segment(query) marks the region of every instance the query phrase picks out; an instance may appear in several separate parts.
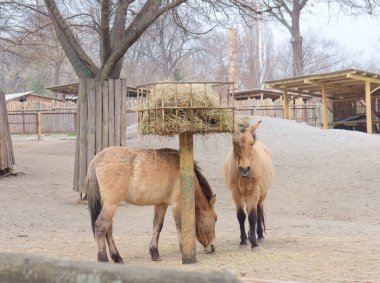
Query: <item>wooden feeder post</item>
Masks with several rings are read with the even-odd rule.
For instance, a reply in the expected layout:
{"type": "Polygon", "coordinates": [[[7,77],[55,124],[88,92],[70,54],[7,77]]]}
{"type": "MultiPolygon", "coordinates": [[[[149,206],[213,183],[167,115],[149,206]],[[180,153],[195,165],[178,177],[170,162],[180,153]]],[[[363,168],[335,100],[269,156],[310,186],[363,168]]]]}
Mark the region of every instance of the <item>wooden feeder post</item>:
{"type": "Polygon", "coordinates": [[[195,202],[194,179],[193,143],[193,132],[187,132],[179,134],[180,156],[181,187],[181,233],[182,255],[182,264],[190,264],[196,261],[195,219],[195,202]]]}
{"type": "Polygon", "coordinates": [[[137,93],[144,93],[146,101],[139,104],[141,108],[137,110],[138,116],[138,131],[140,135],[179,135],[179,152],[180,186],[180,241],[183,264],[196,263],[196,234],[195,191],[194,182],[196,182],[194,169],[193,150],[193,134],[200,134],[230,132],[234,132],[234,86],[232,82],[187,82],[183,83],[173,82],[165,82],[138,87],[137,93]],[[223,92],[227,94],[225,98],[221,97],[223,92]],[[184,87],[183,84],[188,84],[189,88],[184,87]]]}

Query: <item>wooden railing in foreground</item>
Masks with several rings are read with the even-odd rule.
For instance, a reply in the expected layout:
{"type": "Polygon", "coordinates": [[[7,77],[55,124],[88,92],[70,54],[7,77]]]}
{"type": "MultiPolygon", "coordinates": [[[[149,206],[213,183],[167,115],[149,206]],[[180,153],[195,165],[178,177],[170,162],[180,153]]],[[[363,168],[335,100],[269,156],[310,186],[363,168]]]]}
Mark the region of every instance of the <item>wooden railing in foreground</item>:
{"type": "Polygon", "coordinates": [[[145,283],[173,283],[171,282],[191,283],[214,282],[227,283],[242,282],[232,274],[227,272],[188,272],[175,270],[156,268],[144,266],[122,265],[80,261],[64,260],[31,255],[0,253],[0,282],[24,282],[35,283],[54,282],[77,283],[98,283],[102,282],[145,283]]]}

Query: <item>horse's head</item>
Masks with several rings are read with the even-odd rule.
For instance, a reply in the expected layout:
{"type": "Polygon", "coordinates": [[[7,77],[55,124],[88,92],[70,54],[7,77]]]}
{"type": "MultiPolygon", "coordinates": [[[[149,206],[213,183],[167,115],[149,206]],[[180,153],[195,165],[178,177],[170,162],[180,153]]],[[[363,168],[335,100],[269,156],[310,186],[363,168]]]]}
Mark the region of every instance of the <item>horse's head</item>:
{"type": "Polygon", "coordinates": [[[260,126],[261,121],[259,121],[253,125],[245,127],[239,132],[234,134],[233,139],[233,150],[240,174],[243,177],[250,177],[252,173],[253,168],[252,159],[253,159],[252,152],[252,147],[254,144],[256,139],[255,134],[256,129],[260,126]]]}
{"type": "Polygon", "coordinates": [[[196,204],[196,236],[198,240],[203,246],[206,253],[215,253],[215,225],[217,220],[217,216],[215,211],[214,206],[216,199],[215,193],[209,200],[196,204]]]}

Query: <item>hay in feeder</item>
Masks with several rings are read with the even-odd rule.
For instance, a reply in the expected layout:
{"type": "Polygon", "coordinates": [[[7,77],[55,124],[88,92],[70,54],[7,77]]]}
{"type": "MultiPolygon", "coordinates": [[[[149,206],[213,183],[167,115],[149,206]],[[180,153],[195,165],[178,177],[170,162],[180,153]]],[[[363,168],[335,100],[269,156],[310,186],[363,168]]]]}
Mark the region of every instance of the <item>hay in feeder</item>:
{"type": "Polygon", "coordinates": [[[226,132],[233,131],[234,127],[233,111],[232,107],[222,106],[218,95],[219,85],[213,88],[211,84],[195,83],[189,84],[161,83],[151,86],[147,91],[147,99],[136,109],[139,113],[139,134],[146,134],[169,135],[178,134],[189,131],[196,133],[221,132],[226,132]]]}

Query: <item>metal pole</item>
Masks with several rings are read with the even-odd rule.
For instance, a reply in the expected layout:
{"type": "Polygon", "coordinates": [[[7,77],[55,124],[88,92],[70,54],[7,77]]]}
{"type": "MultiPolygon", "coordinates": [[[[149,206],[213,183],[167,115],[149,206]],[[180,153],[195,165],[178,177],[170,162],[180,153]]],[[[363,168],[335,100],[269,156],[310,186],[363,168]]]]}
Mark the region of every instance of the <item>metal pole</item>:
{"type": "Polygon", "coordinates": [[[195,203],[194,180],[194,172],[193,149],[193,132],[186,132],[179,135],[180,151],[180,161],[181,183],[181,232],[182,254],[182,264],[188,264],[195,263],[196,261],[195,219],[195,203]]]}

